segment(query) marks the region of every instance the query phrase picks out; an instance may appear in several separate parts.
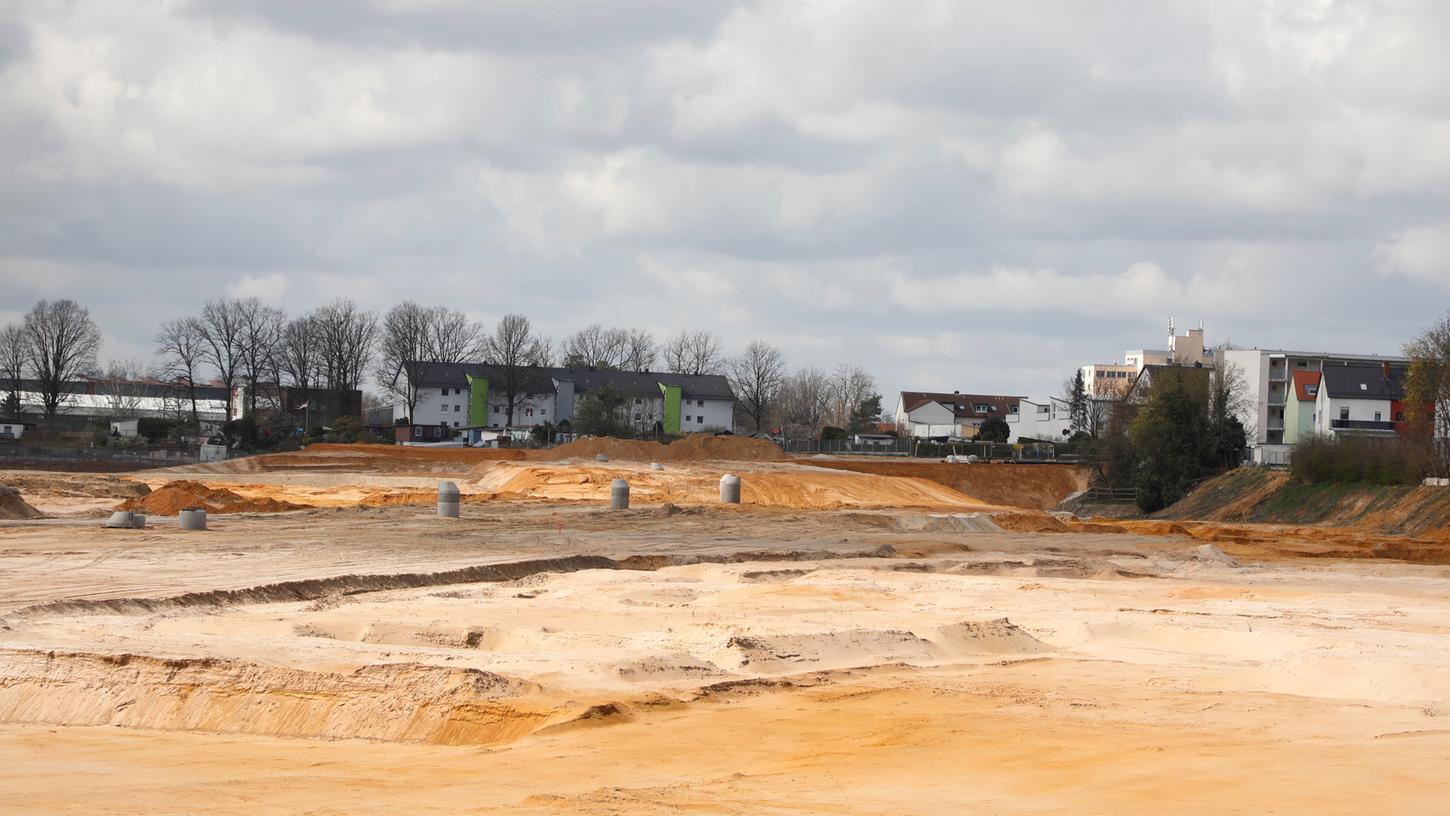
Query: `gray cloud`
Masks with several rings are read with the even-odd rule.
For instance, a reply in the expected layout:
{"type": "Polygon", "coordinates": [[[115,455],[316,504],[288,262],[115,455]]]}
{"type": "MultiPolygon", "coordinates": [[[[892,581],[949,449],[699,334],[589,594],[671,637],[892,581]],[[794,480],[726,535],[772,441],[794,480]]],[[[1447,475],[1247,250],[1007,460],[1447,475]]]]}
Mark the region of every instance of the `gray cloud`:
{"type": "Polygon", "coordinates": [[[34,0],[0,9],[0,269],[9,317],[37,298],[66,294],[93,306],[113,356],[143,355],[156,322],[228,293],[257,294],[299,311],[344,293],[375,309],[405,297],[460,306],[484,320],[521,310],[556,335],[597,320],[654,330],[711,329],[737,347],[758,336],[782,344],[794,364],[864,363],[888,389],[952,387],[1045,395],[1077,364],[1157,342],[1169,315],[1240,343],[1387,352],[1441,313],[1450,277],[1450,59],[1450,7],[1438,2],[1232,0],[1211,4],[1120,3],[780,2],[473,3],[457,0],[61,4],[34,0]]]}

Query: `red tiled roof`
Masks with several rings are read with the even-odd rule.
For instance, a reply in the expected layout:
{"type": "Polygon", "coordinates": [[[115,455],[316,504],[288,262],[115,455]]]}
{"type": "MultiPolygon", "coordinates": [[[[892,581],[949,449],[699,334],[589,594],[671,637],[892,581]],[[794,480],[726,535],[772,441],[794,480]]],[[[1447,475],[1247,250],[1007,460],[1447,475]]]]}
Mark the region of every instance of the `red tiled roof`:
{"type": "Polygon", "coordinates": [[[1291,373],[1297,399],[1302,402],[1316,402],[1316,395],[1312,395],[1307,392],[1305,387],[1311,384],[1317,386],[1321,383],[1321,372],[1317,371],[1295,371],[1291,373]]]}

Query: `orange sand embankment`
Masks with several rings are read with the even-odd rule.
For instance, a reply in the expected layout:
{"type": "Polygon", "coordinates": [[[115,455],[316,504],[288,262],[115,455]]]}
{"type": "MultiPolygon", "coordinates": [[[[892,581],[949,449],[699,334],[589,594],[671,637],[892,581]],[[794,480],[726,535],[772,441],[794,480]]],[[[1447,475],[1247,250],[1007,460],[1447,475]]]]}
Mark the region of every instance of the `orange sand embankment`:
{"type": "Polygon", "coordinates": [[[306,509],[306,505],[297,504],[269,497],[245,497],[229,489],[211,486],[193,480],[179,480],[168,483],[144,496],[130,498],[118,505],[116,509],[140,512],[157,515],[177,515],[182,509],[201,508],[211,513],[275,512],[306,509]]]}
{"type": "Polygon", "coordinates": [[[1041,464],[1024,465],[1012,464],[952,464],[923,460],[819,459],[809,459],[802,462],[818,467],[888,476],[910,477],[928,479],[991,504],[1046,510],[1055,507],[1071,495],[1086,489],[1091,476],[1089,468],[1077,465],[1041,464]]]}

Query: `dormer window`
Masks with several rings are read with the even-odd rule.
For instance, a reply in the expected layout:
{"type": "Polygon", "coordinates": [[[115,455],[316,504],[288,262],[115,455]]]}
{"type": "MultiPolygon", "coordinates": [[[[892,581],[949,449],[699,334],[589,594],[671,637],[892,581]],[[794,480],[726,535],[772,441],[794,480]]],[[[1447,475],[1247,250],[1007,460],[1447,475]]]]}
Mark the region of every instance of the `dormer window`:
{"type": "Polygon", "coordinates": [[[986,404],[976,404],[975,407],[977,413],[990,413],[990,406],[986,404]]]}
{"type": "Polygon", "coordinates": [[[1360,383],[1359,386],[1361,391],[1367,391],[1367,384],[1365,383],[1360,383]]]}
{"type": "Polygon", "coordinates": [[[1304,386],[1306,395],[1313,397],[1313,396],[1317,396],[1318,388],[1318,384],[1310,383],[1304,386]]]}

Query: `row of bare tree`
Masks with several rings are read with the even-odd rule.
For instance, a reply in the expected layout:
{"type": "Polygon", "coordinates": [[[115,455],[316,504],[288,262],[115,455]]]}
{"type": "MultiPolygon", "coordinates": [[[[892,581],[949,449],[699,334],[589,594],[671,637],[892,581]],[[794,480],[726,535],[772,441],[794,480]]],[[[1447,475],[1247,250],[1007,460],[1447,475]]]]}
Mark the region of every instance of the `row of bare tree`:
{"type": "Polygon", "coordinates": [[[157,368],[117,361],[101,372],[95,363],[101,335],[87,310],[70,300],[40,301],[20,323],[0,328],[0,376],[6,381],[8,409],[18,412],[22,379],[38,381],[46,414],[53,417],[65,399],[65,383],[83,376],[114,379],[118,388],[149,377],[177,385],[194,423],[198,421],[197,387],[212,381],[226,388],[226,415],[233,415],[236,387],[245,386],[246,411],[255,413],[260,395],[270,383],[288,387],[303,402],[324,391],[350,393],[359,390],[369,374],[412,414],[418,403],[418,386],[433,365],[483,361],[498,368],[495,392],[506,402],[509,422],[528,396],[530,368],[558,363],[570,367],[727,376],[736,396],[740,421],[754,430],[782,429],[793,435],[814,434],[827,425],[847,427],[875,394],[875,380],[858,366],[842,365],[829,375],[811,367],[790,373],[780,349],[763,341],[750,342],[739,356],[726,357],[720,339],[706,331],[683,331],[658,344],[647,331],[589,325],[556,344],[536,331],[527,316],[506,314],[491,331],[459,310],[408,302],[395,305],[380,317],[343,298],[294,318],[254,298],[211,300],[195,315],[164,321],[156,334],[157,368]]]}

